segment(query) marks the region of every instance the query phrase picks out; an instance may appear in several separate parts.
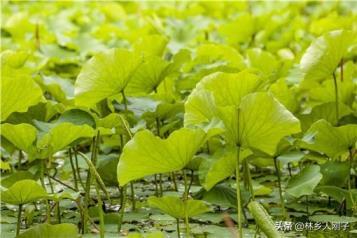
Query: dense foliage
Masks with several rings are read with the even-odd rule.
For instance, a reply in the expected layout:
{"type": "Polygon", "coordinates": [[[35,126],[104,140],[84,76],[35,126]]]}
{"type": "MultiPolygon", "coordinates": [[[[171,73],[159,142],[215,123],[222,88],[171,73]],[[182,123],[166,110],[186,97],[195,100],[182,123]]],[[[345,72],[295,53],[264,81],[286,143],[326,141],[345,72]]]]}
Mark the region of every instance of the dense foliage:
{"type": "Polygon", "coordinates": [[[200,2],[138,2],[2,1],[1,50],[1,237],[79,237],[201,237],[351,237],[356,234],[357,196],[356,144],[357,140],[357,53],[357,5],[353,1],[339,2],[200,2]],[[296,223],[313,224],[302,230],[296,228],[296,223]],[[291,228],[276,226],[281,223],[294,224],[291,228]],[[334,229],[335,224],[344,224],[344,228],[334,229]]]}

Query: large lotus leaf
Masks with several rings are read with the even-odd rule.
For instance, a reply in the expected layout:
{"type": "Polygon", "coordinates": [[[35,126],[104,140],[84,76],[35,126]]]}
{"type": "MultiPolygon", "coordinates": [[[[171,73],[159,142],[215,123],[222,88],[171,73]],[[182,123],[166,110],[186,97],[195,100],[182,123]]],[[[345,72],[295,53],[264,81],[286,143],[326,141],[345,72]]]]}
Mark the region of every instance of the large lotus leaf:
{"type": "MultiPolygon", "coordinates": [[[[299,117],[299,118],[301,122],[302,130],[305,131],[310,128],[311,125],[315,122],[321,119],[324,119],[333,125],[337,124],[338,120],[336,117],[336,103],[334,102],[329,102],[314,107],[311,112],[310,114],[304,114],[299,117]]],[[[348,106],[347,106],[341,103],[339,105],[339,119],[353,112],[352,111],[348,106]]]]}
{"type": "Polygon", "coordinates": [[[356,34],[351,31],[342,30],[338,30],[327,33],[322,36],[318,38],[311,44],[302,57],[300,63],[301,68],[305,74],[305,80],[321,81],[332,75],[342,58],[346,55],[348,49],[351,45],[355,39],[356,34]]]}
{"type": "Polygon", "coordinates": [[[190,199],[186,201],[183,201],[182,199],[178,197],[168,196],[157,198],[159,197],[150,197],[148,200],[149,205],[153,207],[159,208],[161,210],[165,213],[175,218],[182,219],[184,219],[186,216],[191,217],[199,215],[206,212],[210,211],[209,207],[202,201],[200,200],[196,200],[190,199]]]}
{"type": "Polygon", "coordinates": [[[127,143],[120,158],[117,171],[118,180],[120,185],[122,186],[133,180],[152,174],[170,172],[179,170],[185,167],[195,154],[204,142],[206,135],[202,130],[198,130],[183,128],[174,132],[166,139],[161,139],[148,130],[144,130],[137,133],[132,140],[127,143]]]}
{"type": "Polygon", "coordinates": [[[240,69],[240,70],[245,68],[243,56],[234,48],[226,45],[214,44],[203,44],[199,46],[198,47],[196,51],[196,56],[193,62],[195,64],[212,64],[212,62],[222,62],[226,67],[240,69]]]}
{"type": "Polygon", "coordinates": [[[252,93],[243,98],[239,107],[239,114],[237,109],[229,107],[222,112],[222,117],[228,132],[228,137],[233,143],[238,144],[243,147],[246,147],[261,151],[269,155],[274,155],[276,151],[277,146],[283,137],[300,132],[300,121],[273,97],[269,94],[265,93],[252,93]]]}
{"type": "Polygon", "coordinates": [[[306,195],[312,195],[315,188],[319,183],[322,178],[322,174],[320,172],[320,167],[317,165],[310,165],[306,167],[300,172],[300,173],[294,176],[289,180],[286,188],[286,192],[291,195],[297,198],[306,195]]]}
{"type": "Polygon", "coordinates": [[[335,158],[342,154],[346,152],[351,148],[353,148],[356,146],[357,138],[357,125],[346,125],[338,127],[334,127],[329,123],[325,120],[322,119],[314,123],[306,133],[302,140],[301,146],[304,148],[316,151],[323,153],[332,158],[335,158]]]}
{"type": "Polygon", "coordinates": [[[35,127],[29,124],[17,124],[17,125],[5,123],[6,124],[1,124],[1,135],[19,149],[24,151],[27,153],[31,154],[35,150],[34,143],[36,139],[37,135],[37,131],[35,127]]]}
{"type": "Polygon", "coordinates": [[[122,49],[112,49],[105,52],[97,54],[88,61],[83,67],[75,83],[75,100],[77,105],[87,106],[91,106],[105,98],[118,94],[125,89],[129,81],[141,63],[142,60],[140,56],[135,53],[122,49]]]}
{"type": "Polygon", "coordinates": [[[323,176],[322,181],[321,179],[320,185],[332,185],[340,187],[342,187],[345,185],[349,175],[350,170],[348,161],[341,162],[337,161],[328,161],[322,165],[321,166],[321,172],[323,176]]]}
{"type": "Polygon", "coordinates": [[[67,122],[71,123],[75,125],[83,125],[85,124],[90,126],[94,128],[96,127],[96,123],[94,117],[88,112],[87,111],[75,108],[66,111],[61,114],[61,115],[55,123],[57,124],[67,122]]]}
{"type": "Polygon", "coordinates": [[[42,224],[40,224],[33,227],[29,229],[17,236],[17,238],[64,238],[62,237],[71,238],[77,238],[79,237],[78,232],[76,225],[68,223],[65,223],[53,225],[46,223],[42,224]]]}
{"type": "Polygon", "coordinates": [[[147,35],[143,36],[138,40],[134,43],[134,48],[138,53],[143,54],[146,56],[162,56],[165,50],[168,40],[165,36],[156,34],[152,34],[154,35],[147,35]]]}
{"type": "Polygon", "coordinates": [[[11,68],[7,66],[3,66],[1,74],[1,89],[0,87],[1,95],[1,121],[4,121],[11,113],[16,112],[25,112],[29,107],[34,105],[40,102],[43,98],[41,89],[33,80],[30,75],[22,70],[18,70],[11,68]]]}
{"type": "Polygon", "coordinates": [[[75,125],[71,123],[66,122],[57,124],[49,129],[48,133],[46,133],[38,140],[37,145],[39,149],[46,150],[49,155],[50,155],[64,148],[79,139],[84,138],[92,138],[95,134],[95,130],[91,127],[85,124],[83,125],[75,125]]]}
{"type": "Polygon", "coordinates": [[[133,75],[127,86],[126,91],[125,91],[127,95],[144,95],[149,93],[155,90],[161,82],[161,81],[165,79],[167,71],[168,62],[156,56],[155,56],[145,58],[145,62],[141,64],[141,65],[136,71],[133,75]]]}
{"type": "Polygon", "coordinates": [[[215,73],[205,77],[199,83],[188,98],[185,104],[185,111],[184,124],[187,126],[208,122],[214,118],[218,114],[216,107],[219,106],[226,106],[233,105],[237,107],[244,96],[259,89],[261,82],[260,78],[253,74],[246,71],[235,74],[231,73],[215,73]]]}
{"type": "Polygon", "coordinates": [[[325,194],[331,197],[340,203],[342,203],[345,199],[347,204],[347,209],[350,209],[356,206],[357,196],[357,189],[352,189],[349,191],[340,187],[332,186],[319,186],[316,188],[316,192],[320,192],[325,194]]]}
{"type": "Polygon", "coordinates": [[[285,80],[284,79],[280,79],[270,86],[269,90],[279,102],[283,104],[288,110],[292,112],[296,112],[299,106],[296,94],[293,87],[289,88],[285,80]]]}
{"type": "Polygon", "coordinates": [[[9,188],[7,190],[1,191],[1,198],[2,202],[8,203],[14,205],[24,204],[32,202],[46,197],[47,195],[43,187],[33,180],[27,179],[24,180],[22,180],[15,183],[9,188]]]}
{"type": "Polygon", "coordinates": [[[255,48],[247,50],[247,55],[249,66],[253,68],[257,69],[262,72],[263,75],[268,77],[277,72],[278,71],[279,63],[274,55],[269,52],[264,51],[259,48],[255,48]]]}
{"type": "Polygon", "coordinates": [[[253,16],[248,13],[244,13],[246,14],[240,14],[236,19],[232,21],[228,21],[228,22],[221,25],[218,30],[221,36],[225,38],[226,41],[230,44],[235,44],[244,42],[248,42],[251,40],[251,36],[254,34],[255,26],[253,16]]]}
{"type": "Polygon", "coordinates": [[[22,67],[25,63],[29,56],[29,54],[25,51],[18,51],[8,50],[4,50],[0,55],[1,60],[1,64],[2,66],[7,65],[13,68],[18,68],[22,67]]]}
{"type": "MultiPolygon", "coordinates": [[[[200,166],[199,171],[199,175],[201,182],[202,186],[207,190],[209,190],[215,185],[219,182],[230,176],[234,173],[236,167],[237,159],[237,148],[230,148],[228,149],[218,150],[215,154],[203,160],[200,166]]],[[[242,150],[240,156],[241,161],[252,153],[248,150],[242,150]]]]}

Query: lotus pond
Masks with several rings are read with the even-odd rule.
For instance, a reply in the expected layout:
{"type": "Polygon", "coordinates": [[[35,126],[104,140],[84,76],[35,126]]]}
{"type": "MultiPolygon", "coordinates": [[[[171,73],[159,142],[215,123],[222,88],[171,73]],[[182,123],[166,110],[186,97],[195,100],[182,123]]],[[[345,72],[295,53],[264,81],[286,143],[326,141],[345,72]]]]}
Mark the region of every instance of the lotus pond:
{"type": "Polygon", "coordinates": [[[3,0],[2,4],[1,33],[1,217],[1,237],[37,238],[108,237],[155,238],[254,237],[357,237],[357,11],[357,5],[355,1],[298,2],[192,1],[15,1],[3,0]]]}

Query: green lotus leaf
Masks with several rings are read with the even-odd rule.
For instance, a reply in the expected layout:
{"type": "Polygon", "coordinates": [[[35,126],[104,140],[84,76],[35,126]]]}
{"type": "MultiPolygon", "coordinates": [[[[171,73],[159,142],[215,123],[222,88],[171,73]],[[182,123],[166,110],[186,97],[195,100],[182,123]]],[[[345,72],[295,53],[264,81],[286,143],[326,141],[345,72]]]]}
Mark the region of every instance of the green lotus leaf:
{"type": "Polygon", "coordinates": [[[127,95],[145,95],[153,91],[158,87],[162,80],[164,80],[167,74],[167,67],[169,63],[159,57],[155,56],[145,58],[145,62],[141,64],[141,65],[132,76],[132,78],[129,82],[125,91],[127,95]]]}
{"type": "Polygon", "coordinates": [[[25,112],[29,107],[34,105],[38,103],[43,100],[42,92],[40,87],[35,83],[29,74],[24,71],[20,69],[14,69],[7,66],[2,67],[1,78],[1,120],[2,121],[6,120],[9,115],[14,112],[25,112]]]}
{"type": "Polygon", "coordinates": [[[133,180],[152,174],[170,172],[179,170],[185,167],[205,141],[206,137],[205,133],[201,130],[190,129],[186,128],[182,128],[176,131],[175,131],[166,139],[161,139],[155,136],[148,130],[144,130],[137,133],[125,146],[120,158],[117,170],[117,174],[119,183],[122,186],[133,180]]]}
{"type": "Polygon", "coordinates": [[[185,126],[188,126],[210,121],[218,114],[217,107],[220,106],[226,106],[233,105],[237,107],[244,96],[259,89],[261,82],[260,78],[253,74],[246,71],[235,74],[231,73],[215,73],[207,76],[199,82],[188,98],[185,104],[185,111],[184,122],[185,126]]]}
{"type": "Polygon", "coordinates": [[[318,38],[311,44],[302,57],[300,63],[301,68],[305,74],[304,79],[307,80],[317,81],[321,81],[332,75],[341,60],[346,54],[348,49],[353,43],[356,38],[355,32],[344,30],[337,30],[329,32],[318,38]]]}
{"type": "Polygon", "coordinates": [[[253,93],[244,97],[241,102],[239,107],[239,111],[234,107],[226,107],[221,109],[220,116],[226,127],[226,136],[230,143],[237,144],[243,147],[249,148],[260,151],[272,156],[276,154],[277,147],[282,138],[300,131],[300,121],[273,97],[266,93],[253,93]]]}
{"type": "Polygon", "coordinates": [[[337,201],[337,202],[341,203],[345,200],[347,204],[347,209],[350,209],[356,206],[357,196],[357,189],[352,189],[349,191],[340,187],[332,186],[319,186],[315,189],[317,193],[318,192],[325,194],[331,197],[337,201]]]}
{"type": "Polygon", "coordinates": [[[141,63],[142,59],[140,56],[135,53],[122,49],[112,49],[105,52],[97,54],[88,61],[83,67],[75,83],[75,101],[77,105],[86,106],[91,106],[105,98],[118,94],[125,89],[129,81],[141,63]]]}
{"type": "Polygon", "coordinates": [[[37,136],[37,131],[35,127],[29,124],[17,124],[17,125],[5,123],[6,124],[1,124],[1,136],[3,137],[10,142],[19,149],[24,151],[29,154],[35,152],[35,143],[37,136]]]}
{"type": "Polygon", "coordinates": [[[79,139],[84,138],[92,138],[95,134],[95,130],[91,127],[85,124],[83,125],[75,125],[68,122],[64,122],[50,127],[48,132],[43,135],[37,142],[37,146],[39,149],[46,150],[48,155],[51,155],[56,152],[64,148],[79,139]]]}
{"type": "Polygon", "coordinates": [[[293,112],[293,113],[297,111],[299,106],[296,93],[295,92],[294,88],[289,88],[285,80],[284,79],[280,79],[271,85],[269,90],[279,102],[283,104],[289,111],[293,112]]]}
{"type": "Polygon", "coordinates": [[[177,197],[169,196],[159,197],[150,197],[148,200],[149,205],[152,207],[158,208],[164,212],[165,213],[175,218],[182,219],[184,219],[186,216],[191,217],[199,215],[206,212],[210,211],[210,209],[203,201],[190,199],[184,202],[181,198],[177,197]]]}
{"type": "Polygon", "coordinates": [[[5,50],[0,54],[1,62],[2,66],[7,65],[13,68],[18,68],[22,67],[25,63],[29,56],[29,54],[25,51],[19,51],[5,50]]]}
{"type": "Polygon", "coordinates": [[[33,180],[29,179],[24,179],[26,180],[21,180],[15,183],[9,188],[7,190],[1,191],[1,198],[2,202],[8,203],[13,205],[17,205],[24,204],[36,201],[36,200],[45,198],[47,195],[46,191],[42,188],[43,187],[33,180]]]}
{"type": "MultiPolygon", "coordinates": [[[[337,125],[338,121],[336,117],[336,103],[334,102],[329,102],[314,107],[311,112],[310,114],[303,114],[299,116],[299,118],[301,122],[302,130],[305,131],[310,128],[311,125],[315,122],[321,119],[324,119],[333,125],[337,125]]],[[[345,105],[345,104],[339,103],[339,119],[353,112],[352,111],[348,106],[345,105]]]]}
{"type": "Polygon", "coordinates": [[[88,112],[87,111],[75,108],[66,111],[62,113],[60,117],[56,120],[55,124],[58,124],[66,122],[71,123],[75,125],[87,125],[94,128],[96,127],[96,123],[94,117],[88,112]]]}
{"type": "Polygon", "coordinates": [[[240,14],[235,20],[222,24],[218,30],[220,34],[224,37],[229,44],[235,44],[244,42],[248,42],[252,39],[251,38],[254,33],[255,27],[254,20],[251,14],[247,13],[243,14],[240,14]]]}
{"type": "Polygon", "coordinates": [[[13,184],[21,180],[30,179],[35,179],[35,175],[33,174],[29,171],[23,171],[19,170],[19,171],[12,173],[11,174],[7,176],[3,176],[0,181],[1,186],[7,188],[11,187],[13,184]]]}
{"type": "Polygon", "coordinates": [[[253,68],[258,69],[265,77],[269,77],[270,76],[278,71],[279,63],[275,56],[269,52],[264,51],[259,48],[255,48],[247,50],[247,55],[249,66],[253,68]]]}
{"type": "Polygon", "coordinates": [[[323,153],[328,156],[332,158],[336,158],[346,152],[351,148],[355,148],[357,140],[357,125],[350,124],[338,127],[333,127],[330,123],[323,119],[321,119],[313,124],[310,128],[305,134],[302,140],[301,147],[323,153]]]}
{"type": "Polygon", "coordinates": [[[25,231],[16,237],[19,238],[64,238],[62,237],[71,238],[77,238],[79,237],[78,232],[76,225],[68,223],[64,223],[55,225],[47,224],[49,223],[43,223],[45,224],[40,224],[33,227],[25,231]]]}
{"type": "Polygon", "coordinates": [[[320,185],[331,185],[339,187],[343,187],[345,185],[349,175],[350,170],[348,161],[341,162],[337,161],[327,161],[327,162],[321,165],[321,172],[323,176],[322,181],[321,179],[320,185]]]}
{"type": "Polygon", "coordinates": [[[309,165],[304,168],[300,173],[294,176],[289,180],[286,188],[286,192],[291,195],[297,198],[306,195],[312,195],[315,188],[319,183],[322,178],[322,174],[320,172],[320,167],[317,165],[309,165]]]}
{"type": "Polygon", "coordinates": [[[309,220],[316,222],[325,223],[357,223],[357,218],[355,217],[351,217],[335,215],[314,215],[310,217],[309,216],[309,220]]]}
{"type": "MultiPolygon", "coordinates": [[[[231,148],[219,150],[213,155],[209,157],[204,159],[201,164],[199,170],[199,176],[201,181],[202,186],[207,190],[209,190],[215,185],[219,182],[230,176],[234,173],[236,167],[237,159],[237,148],[231,148]]],[[[250,150],[245,150],[240,152],[240,158],[241,160],[245,158],[251,154],[250,150]]]]}
{"type": "Polygon", "coordinates": [[[154,35],[147,35],[143,36],[138,40],[134,43],[134,50],[139,53],[144,54],[145,58],[147,56],[162,56],[165,50],[168,40],[165,36],[156,34],[152,34],[154,35]]]}

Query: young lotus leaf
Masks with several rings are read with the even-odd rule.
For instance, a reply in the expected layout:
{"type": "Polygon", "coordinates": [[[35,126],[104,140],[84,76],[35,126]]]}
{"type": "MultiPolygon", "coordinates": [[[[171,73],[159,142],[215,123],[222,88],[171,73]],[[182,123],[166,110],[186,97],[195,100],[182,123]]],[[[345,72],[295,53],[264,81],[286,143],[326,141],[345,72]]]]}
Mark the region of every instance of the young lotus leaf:
{"type": "Polygon", "coordinates": [[[7,190],[1,191],[1,198],[2,202],[8,203],[14,205],[26,204],[27,203],[33,202],[39,199],[45,198],[47,195],[43,187],[33,180],[27,179],[23,180],[21,180],[15,183],[9,188],[7,190]]]}
{"type": "Polygon", "coordinates": [[[206,138],[205,133],[201,130],[183,128],[174,132],[166,139],[161,139],[148,130],[144,130],[137,133],[132,140],[126,144],[120,158],[117,170],[117,174],[119,183],[122,186],[133,180],[152,174],[176,171],[184,168],[193,157],[204,142],[206,138]]]}
{"type": "Polygon", "coordinates": [[[38,149],[44,149],[48,150],[47,154],[50,155],[64,148],[79,139],[84,138],[92,138],[95,134],[95,130],[91,127],[87,125],[75,125],[71,123],[65,122],[66,123],[61,123],[53,127],[42,137],[41,137],[37,143],[38,149]]]}
{"type": "Polygon", "coordinates": [[[246,71],[235,74],[229,73],[215,73],[207,76],[199,82],[188,98],[185,104],[185,111],[184,122],[185,126],[189,126],[211,121],[218,114],[217,109],[218,106],[227,106],[232,105],[238,107],[242,98],[246,95],[259,89],[261,82],[260,78],[253,74],[246,71]]]}
{"type": "Polygon", "coordinates": [[[140,56],[133,52],[122,49],[111,49],[106,52],[97,54],[86,63],[79,74],[75,83],[75,100],[77,105],[84,106],[91,106],[105,98],[118,94],[125,89],[129,81],[141,63],[142,60],[140,56]]]}
{"type": "MultiPolygon", "coordinates": [[[[335,102],[329,102],[314,107],[311,112],[310,114],[305,114],[301,115],[299,119],[300,119],[303,132],[310,128],[311,125],[315,122],[321,119],[324,119],[333,125],[336,125],[338,122],[336,116],[336,106],[335,102]]],[[[351,113],[352,113],[351,109],[347,106],[345,104],[339,103],[339,119],[351,113]]]]}
{"type": "Polygon", "coordinates": [[[145,62],[136,70],[128,84],[125,92],[129,95],[145,95],[153,91],[157,88],[161,81],[165,79],[167,71],[166,70],[169,63],[157,56],[155,56],[145,58],[145,62]]]}
{"type": "Polygon", "coordinates": [[[175,218],[182,219],[184,219],[186,216],[191,217],[199,215],[206,212],[210,211],[210,209],[203,201],[190,199],[184,202],[181,198],[177,197],[169,196],[159,197],[150,197],[148,200],[149,205],[153,207],[159,208],[161,210],[165,213],[175,218]]]}
{"type": "Polygon", "coordinates": [[[35,152],[34,149],[34,143],[36,139],[37,135],[37,131],[35,127],[29,124],[17,124],[17,125],[5,123],[6,124],[1,124],[1,136],[3,137],[13,144],[13,145],[29,154],[35,152]]]}
{"type": "Polygon", "coordinates": [[[7,66],[3,66],[1,74],[1,89],[0,87],[1,95],[1,116],[0,120],[2,121],[6,120],[9,115],[14,112],[25,112],[29,107],[34,105],[38,103],[43,100],[42,92],[40,87],[35,83],[29,74],[21,70],[16,70],[7,66]]]}
{"type": "Polygon", "coordinates": [[[138,40],[134,43],[134,50],[139,53],[144,55],[145,57],[150,56],[162,56],[165,50],[168,40],[165,36],[156,34],[152,34],[154,35],[145,35],[143,36],[138,40]]]}
{"type": "Polygon", "coordinates": [[[313,124],[303,137],[301,146],[308,149],[323,153],[331,158],[335,158],[342,154],[346,152],[350,149],[355,147],[357,140],[357,125],[351,124],[338,127],[334,127],[324,119],[321,119],[313,124]]]}
{"type": "Polygon", "coordinates": [[[317,81],[321,81],[332,75],[341,60],[346,54],[348,49],[354,42],[356,38],[355,32],[344,30],[337,30],[329,32],[318,38],[311,44],[302,57],[300,63],[301,68],[305,74],[304,79],[307,80],[317,81]]]}
{"type": "Polygon", "coordinates": [[[78,232],[76,225],[68,223],[64,223],[55,225],[47,224],[49,223],[45,223],[43,224],[37,225],[29,229],[17,236],[17,238],[64,238],[62,237],[71,238],[77,238],[79,237],[78,232]]]}
{"type": "MultiPolygon", "coordinates": [[[[209,190],[215,185],[219,182],[223,180],[234,173],[236,164],[237,156],[237,150],[233,146],[233,148],[218,150],[213,156],[203,160],[200,166],[199,171],[199,175],[201,182],[202,186],[207,190],[209,190]]],[[[248,150],[244,150],[239,153],[241,153],[240,158],[243,159],[250,155],[252,153],[248,150]]]]}
{"type": "Polygon", "coordinates": [[[288,182],[288,184],[286,190],[287,193],[297,198],[298,198],[305,195],[312,195],[315,188],[319,183],[322,178],[322,174],[320,172],[320,167],[317,165],[310,165],[306,167],[300,172],[300,173],[292,177],[288,182]]]}

